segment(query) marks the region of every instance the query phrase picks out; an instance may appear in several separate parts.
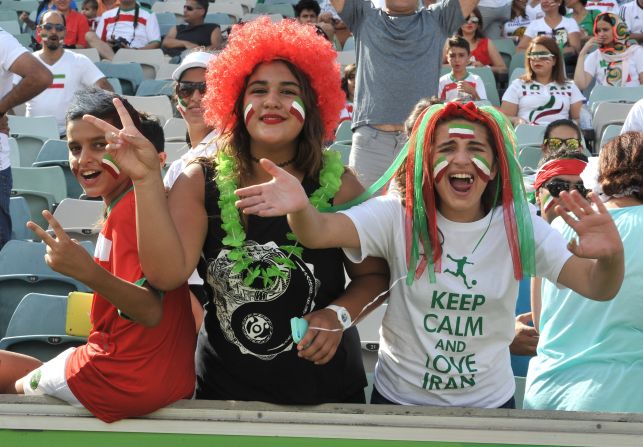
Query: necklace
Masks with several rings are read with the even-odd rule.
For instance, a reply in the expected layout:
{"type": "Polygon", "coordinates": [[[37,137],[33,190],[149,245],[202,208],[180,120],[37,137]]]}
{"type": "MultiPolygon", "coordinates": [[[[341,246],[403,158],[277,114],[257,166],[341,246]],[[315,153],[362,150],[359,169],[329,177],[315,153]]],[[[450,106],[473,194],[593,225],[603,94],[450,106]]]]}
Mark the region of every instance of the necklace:
{"type": "MultiPolygon", "coordinates": [[[[301,258],[303,251],[303,247],[299,246],[295,235],[291,232],[286,233],[286,239],[294,243],[278,246],[287,255],[274,258],[277,265],[266,267],[257,264],[249,254],[245,245],[246,234],[240,219],[239,212],[235,206],[238,196],[234,193],[238,187],[237,178],[238,174],[236,159],[227,154],[225,150],[218,150],[216,158],[216,173],[215,180],[220,196],[218,203],[221,215],[221,227],[225,233],[222,244],[231,248],[226,257],[234,264],[230,274],[243,274],[243,281],[246,286],[251,286],[257,277],[262,279],[264,288],[270,287],[277,278],[285,278],[287,273],[279,267],[289,270],[296,269],[296,264],[289,258],[293,255],[301,258]]],[[[313,192],[309,198],[310,203],[318,209],[330,207],[330,201],[335,195],[341,186],[341,177],[344,171],[344,166],[339,152],[328,150],[323,152],[323,166],[319,175],[319,188],[313,192]]],[[[292,160],[285,163],[290,164],[292,160]]]]}
{"type": "MultiPolygon", "coordinates": [[[[291,159],[284,162],[279,163],[275,163],[278,167],[282,168],[291,164],[295,161],[296,157],[296,156],[291,159]]],[[[256,163],[258,163],[261,161],[252,155],[250,155],[251,160],[256,163]]]]}

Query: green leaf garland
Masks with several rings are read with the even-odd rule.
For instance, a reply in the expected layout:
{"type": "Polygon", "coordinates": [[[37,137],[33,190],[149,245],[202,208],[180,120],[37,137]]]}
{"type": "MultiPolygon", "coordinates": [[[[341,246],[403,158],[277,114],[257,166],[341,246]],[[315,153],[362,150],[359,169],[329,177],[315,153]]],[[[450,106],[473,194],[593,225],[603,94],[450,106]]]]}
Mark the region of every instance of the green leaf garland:
{"type": "MultiPolygon", "coordinates": [[[[225,150],[219,150],[216,157],[216,172],[215,181],[220,195],[218,203],[222,219],[221,227],[225,233],[222,244],[231,248],[226,257],[234,264],[231,273],[236,274],[243,273],[243,283],[249,287],[257,278],[261,278],[264,288],[271,287],[276,278],[286,278],[286,273],[275,265],[264,268],[260,266],[252,266],[254,260],[248,253],[245,245],[246,235],[235,202],[239,199],[235,192],[238,188],[237,177],[237,164],[235,158],[225,153],[225,150]]],[[[312,193],[309,199],[312,205],[318,209],[330,207],[330,201],[341,187],[341,178],[345,169],[339,152],[327,150],[323,154],[323,165],[319,177],[319,188],[312,193]]],[[[292,232],[287,232],[286,239],[294,243],[278,247],[288,255],[276,257],[275,262],[290,270],[295,269],[296,265],[290,258],[291,256],[302,257],[303,249],[292,232]]]]}

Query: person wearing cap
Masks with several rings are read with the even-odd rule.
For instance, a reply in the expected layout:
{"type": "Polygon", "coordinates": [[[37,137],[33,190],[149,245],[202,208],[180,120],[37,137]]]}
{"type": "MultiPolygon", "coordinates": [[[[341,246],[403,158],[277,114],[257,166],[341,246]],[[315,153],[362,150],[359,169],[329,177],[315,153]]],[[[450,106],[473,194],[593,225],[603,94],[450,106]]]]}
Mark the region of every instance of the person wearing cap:
{"type": "MultiPolygon", "coordinates": [[[[203,114],[202,99],[206,89],[205,74],[209,61],[215,58],[214,54],[204,51],[194,51],[186,56],[178,68],[173,72],[172,79],[176,82],[175,91],[175,96],[177,103],[177,109],[186,123],[190,149],[177,160],[173,161],[165,175],[163,180],[165,187],[169,191],[179,176],[191,161],[200,157],[211,157],[215,152],[217,147],[216,142],[218,132],[205,122],[203,114]]],[[[205,304],[205,293],[203,289],[203,280],[195,269],[188,281],[190,288],[192,306],[197,332],[200,328],[203,320],[203,304],[205,304]]]]}
{"type": "Polygon", "coordinates": [[[162,44],[162,48],[165,54],[173,57],[178,56],[186,49],[193,49],[200,46],[206,47],[209,50],[217,50],[222,44],[221,28],[219,24],[213,23],[203,23],[207,14],[209,4],[208,0],[186,0],[183,17],[185,24],[177,25],[171,28],[163,39],[162,44]]]}

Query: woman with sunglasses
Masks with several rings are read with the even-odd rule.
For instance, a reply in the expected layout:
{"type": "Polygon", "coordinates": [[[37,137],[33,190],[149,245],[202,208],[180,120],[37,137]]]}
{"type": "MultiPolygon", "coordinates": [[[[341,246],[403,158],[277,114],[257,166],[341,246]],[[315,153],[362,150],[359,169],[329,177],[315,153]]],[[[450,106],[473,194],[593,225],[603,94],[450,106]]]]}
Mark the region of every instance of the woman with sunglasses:
{"type": "Polygon", "coordinates": [[[140,259],[148,280],[161,290],[169,290],[186,281],[198,263],[208,297],[204,322],[199,334],[196,353],[197,399],[251,400],[285,404],[317,404],[325,402],[363,402],[366,382],[357,331],[350,321],[369,300],[385,290],[389,278],[383,261],[371,260],[361,264],[345,263],[340,249],[305,250],[289,230],[286,218],[242,217],[235,207],[237,187],[266,182],[270,177],[260,168],[260,159],[271,160],[296,177],[316,206],[323,207],[353,199],[363,190],[352,173],[344,170],[339,153],[323,151],[323,138],[332,138],[345,97],[340,88],[340,75],[333,46],[312,27],[285,20],[276,24],[265,18],[235,26],[227,46],[208,67],[206,75],[205,116],[222,133],[215,156],[188,165],[170,191],[168,200],[155,172],[151,168],[152,147],[134,128],[120,130],[105,124],[110,151],[119,165],[133,176],[137,203],[140,259]],[[303,340],[293,343],[290,318],[304,316],[311,328],[323,328],[331,331],[309,330],[303,340]],[[352,280],[346,290],[344,266],[352,280]]]}
{"type": "Polygon", "coordinates": [[[580,49],[580,31],[578,25],[574,19],[566,17],[566,9],[563,0],[542,0],[541,6],[545,16],[539,19],[533,20],[527,28],[517,48],[518,52],[526,51],[532,39],[537,36],[544,35],[553,37],[564,55],[575,56],[580,49]]]}
{"type": "Polygon", "coordinates": [[[615,13],[603,13],[598,15],[594,23],[594,36],[584,46],[579,54],[574,76],[574,81],[581,90],[588,87],[595,78],[597,85],[603,85],[625,87],[643,85],[643,49],[634,40],[630,41],[628,27],[615,13]],[[598,47],[598,51],[588,54],[594,47],[598,47]]]}
{"type": "Polygon", "coordinates": [[[515,125],[520,124],[546,124],[561,119],[567,119],[578,120],[584,99],[583,95],[574,83],[565,79],[564,68],[564,62],[558,46],[552,37],[538,36],[528,44],[525,61],[525,74],[511,83],[502,98],[501,111],[507,115],[515,125]]]}
{"type": "Polygon", "coordinates": [[[177,25],[171,28],[163,39],[162,46],[164,53],[174,58],[181,55],[181,53],[187,49],[194,49],[198,47],[205,47],[209,50],[217,50],[222,44],[221,28],[219,24],[209,23],[204,22],[208,9],[209,2],[206,0],[186,0],[184,7],[184,17],[185,24],[177,25]]]}
{"type": "MultiPolygon", "coordinates": [[[[601,303],[590,301],[570,289],[558,288],[556,284],[546,281],[542,288],[542,306],[539,325],[540,336],[537,354],[531,361],[527,377],[524,405],[525,409],[612,412],[643,412],[643,387],[638,386],[637,379],[643,375],[643,301],[640,294],[643,289],[643,258],[640,251],[643,243],[643,173],[643,133],[628,132],[612,140],[601,150],[597,165],[591,164],[581,175],[585,184],[599,194],[615,224],[624,245],[625,273],[620,290],[612,301],[601,303]]],[[[574,240],[573,231],[559,218],[551,224],[567,239],[574,240]]]]}
{"type": "MultiPolygon", "coordinates": [[[[482,16],[478,8],[474,9],[463,25],[458,29],[457,34],[463,37],[469,42],[470,50],[470,60],[469,65],[473,67],[481,67],[488,66],[495,73],[506,73],[507,69],[503,59],[495,45],[489,38],[485,37],[482,31],[483,27],[482,16]]],[[[442,62],[446,63],[446,44],[442,62]]]]}
{"type": "Polygon", "coordinates": [[[583,140],[581,128],[574,121],[567,119],[559,119],[548,124],[545,130],[541,148],[544,156],[557,152],[563,149],[571,151],[576,151],[589,153],[583,145],[583,140]]]}

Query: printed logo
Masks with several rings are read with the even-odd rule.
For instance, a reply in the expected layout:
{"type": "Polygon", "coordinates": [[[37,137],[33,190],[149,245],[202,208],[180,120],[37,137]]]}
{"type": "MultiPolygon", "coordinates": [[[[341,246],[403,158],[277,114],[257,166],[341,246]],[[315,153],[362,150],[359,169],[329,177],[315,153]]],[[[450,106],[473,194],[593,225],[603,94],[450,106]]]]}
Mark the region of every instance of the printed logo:
{"type": "Polygon", "coordinates": [[[30,383],[29,384],[31,389],[35,391],[38,387],[39,383],[41,379],[41,371],[42,370],[38,369],[31,375],[30,383]]]}
{"type": "Polygon", "coordinates": [[[443,272],[452,274],[456,278],[458,277],[462,278],[464,285],[469,289],[473,288],[477,284],[477,280],[473,279],[470,286],[467,280],[467,276],[464,272],[465,265],[474,265],[474,263],[468,262],[466,256],[460,259],[456,259],[447,254],[447,257],[451,260],[456,263],[456,270],[455,272],[447,268],[443,272]]]}
{"type": "Polygon", "coordinates": [[[273,332],[273,326],[271,321],[264,315],[256,313],[247,315],[243,320],[242,325],[244,335],[252,342],[262,344],[269,340],[273,332]]]}

